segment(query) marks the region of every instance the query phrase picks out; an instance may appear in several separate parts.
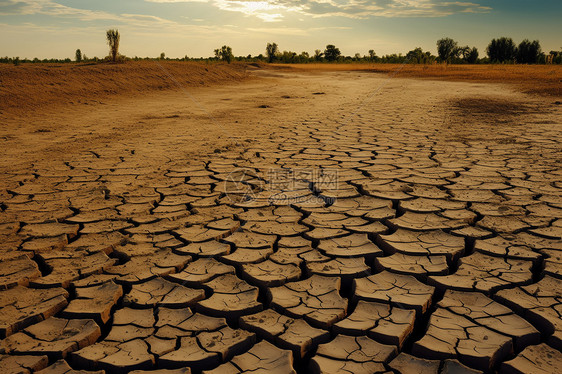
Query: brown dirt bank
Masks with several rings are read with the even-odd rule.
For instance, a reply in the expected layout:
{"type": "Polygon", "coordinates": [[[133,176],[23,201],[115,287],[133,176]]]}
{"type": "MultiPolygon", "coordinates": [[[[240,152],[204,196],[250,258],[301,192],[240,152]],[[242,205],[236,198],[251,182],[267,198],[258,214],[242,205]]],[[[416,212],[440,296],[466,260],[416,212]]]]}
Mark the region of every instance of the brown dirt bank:
{"type": "Polygon", "coordinates": [[[365,71],[379,73],[392,74],[396,77],[413,78],[423,78],[453,81],[467,81],[483,83],[503,83],[514,85],[523,92],[544,95],[554,97],[562,97],[562,66],[556,65],[437,65],[421,65],[379,64],[314,64],[282,65],[278,64],[274,66],[281,68],[286,67],[293,69],[311,71],[365,71]]]}
{"type": "Polygon", "coordinates": [[[27,113],[31,110],[36,110],[45,105],[62,104],[92,104],[116,94],[122,96],[144,94],[148,92],[176,88],[180,85],[188,87],[201,86],[237,81],[247,78],[246,65],[241,64],[202,63],[167,61],[139,61],[122,64],[28,64],[18,66],[0,64],[0,114],[12,114],[27,113]]]}

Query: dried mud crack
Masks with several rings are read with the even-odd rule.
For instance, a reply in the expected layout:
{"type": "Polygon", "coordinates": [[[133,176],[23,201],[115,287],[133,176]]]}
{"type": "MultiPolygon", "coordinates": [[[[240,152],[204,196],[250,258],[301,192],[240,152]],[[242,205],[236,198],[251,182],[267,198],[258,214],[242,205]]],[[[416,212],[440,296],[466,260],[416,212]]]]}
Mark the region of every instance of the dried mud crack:
{"type": "MultiPolygon", "coordinates": [[[[28,169],[5,168],[0,184],[0,373],[251,373],[557,373],[562,355],[562,160],[560,122],[540,125],[536,103],[510,104],[503,98],[484,103],[470,96],[447,108],[441,92],[448,84],[435,84],[423,103],[414,99],[423,89],[422,83],[400,82],[410,86],[411,105],[398,100],[400,86],[390,86],[388,95],[354,114],[358,99],[337,101],[329,112],[309,101],[310,110],[288,120],[277,119],[275,131],[239,146],[195,157],[181,153],[177,145],[189,146],[189,138],[177,137],[167,151],[165,138],[154,140],[158,157],[148,147],[97,146],[60,159],[32,163],[28,169]],[[459,111],[477,113],[462,120],[479,122],[459,132],[443,125],[442,113],[459,111]],[[520,125],[488,127],[497,114],[520,125]],[[532,119],[534,124],[524,128],[520,123],[532,119]]],[[[310,97],[330,103],[338,91],[327,83],[294,93],[280,105],[310,97]]],[[[166,120],[185,121],[184,114],[166,116],[166,120]]],[[[334,75],[343,80],[352,78],[341,73],[334,75]]]]}

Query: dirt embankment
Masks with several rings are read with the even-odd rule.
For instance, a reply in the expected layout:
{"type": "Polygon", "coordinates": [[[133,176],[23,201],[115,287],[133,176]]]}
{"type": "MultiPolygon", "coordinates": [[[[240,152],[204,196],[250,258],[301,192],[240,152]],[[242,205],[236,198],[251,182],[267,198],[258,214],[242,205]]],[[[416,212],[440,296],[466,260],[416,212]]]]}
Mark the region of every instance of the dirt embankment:
{"type": "Polygon", "coordinates": [[[464,81],[484,83],[506,83],[514,86],[522,92],[560,98],[562,97],[562,65],[452,65],[436,64],[432,65],[410,64],[367,64],[322,64],[274,65],[279,68],[289,68],[308,71],[364,71],[389,74],[395,77],[412,78],[422,78],[451,81],[464,81]]]}
{"type": "Polygon", "coordinates": [[[95,103],[113,95],[123,96],[144,94],[153,91],[184,87],[204,86],[243,80],[248,77],[245,64],[202,63],[167,61],[138,61],[121,64],[26,64],[18,66],[0,64],[0,114],[24,114],[31,110],[37,110],[46,105],[95,103]]]}
{"type": "Polygon", "coordinates": [[[160,61],[132,61],[124,64],[25,64],[18,66],[0,64],[0,114],[6,116],[15,116],[28,115],[32,110],[37,112],[44,107],[55,108],[59,105],[72,105],[95,104],[105,101],[111,97],[123,97],[145,95],[151,92],[188,87],[206,86],[231,83],[249,78],[248,70],[265,69],[314,72],[331,71],[361,71],[386,74],[396,77],[426,78],[436,80],[505,83],[516,86],[520,91],[558,98],[562,97],[562,66],[554,65],[411,65],[385,64],[302,64],[296,65],[278,64],[254,66],[250,64],[236,63],[231,64],[194,62],[160,61]]]}

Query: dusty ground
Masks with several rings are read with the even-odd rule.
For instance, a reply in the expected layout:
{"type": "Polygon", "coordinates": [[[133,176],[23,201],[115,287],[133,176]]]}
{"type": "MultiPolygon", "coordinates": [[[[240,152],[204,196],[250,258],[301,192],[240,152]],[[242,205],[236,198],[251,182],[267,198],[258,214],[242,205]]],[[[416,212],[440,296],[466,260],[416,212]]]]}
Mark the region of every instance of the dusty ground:
{"type": "Polygon", "coordinates": [[[355,64],[324,64],[315,64],[275,65],[281,69],[292,69],[309,72],[322,71],[361,71],[385,74],[402,78],[412,78],[466,82],[495,83],[508,84],[522,92],[550,97],[560,100],[562,96],[562,65],[528,65],[496,64],[458,65],[436,64],[427,65],[423,64],[383,64],[379,63],[371,64],[367,63],[355,64]]]}
{"type": "Polygon", "coordinates": [[[201,63],[152,60],[124,63],[110,63],[26,64],[18,66],[0,64],[0,114],[4,116],[24,116],[30,113],[65,106],[73,107],[96,104],[114,100],[115,97],[139,97],[149,92],[176,89],[180,86],[185,87],[199,87],[244,80],[248,78],[246,65],[238,64],[201,63]]]}
{"type": "Polygon", "coordinates": [[[0,347],[2,372],[32,372],[53,364],[45,373],[64,372],[68,367],[114,373],[165,368],[185,372],[239,373],[261,368],[269,372],[436,372],[555,372],[562,357],[562,322],[560,315],[562,252],[561,110],[550,97],[528,96],[507,85],[406,79],[355,71],[301,73],[254,69],[249,80],[217,86],[155,92],[83,105],[58,106],[18,116],[5,116],[1,130],[0,239],[0,347]]]}

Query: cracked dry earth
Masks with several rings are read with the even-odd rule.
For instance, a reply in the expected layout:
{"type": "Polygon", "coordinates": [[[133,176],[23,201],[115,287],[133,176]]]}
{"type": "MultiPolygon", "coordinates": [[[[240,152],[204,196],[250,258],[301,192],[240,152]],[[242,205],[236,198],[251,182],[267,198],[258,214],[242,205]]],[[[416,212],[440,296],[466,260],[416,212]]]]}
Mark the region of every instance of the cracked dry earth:
{"type": "MultiPolygon", "coordinates": [[[[390,81],[369,74],[340,73],[309,75],[264,76],[250,83],[195,92],[219,126],[238,136],[238,141],[211,153],[190,149],[201,142],[209,119],[188,108],[181,94],[166,94],[162,111],[178,111],[181,115],[140,123],[127,134],[95,138],[84,136],[60,152],[53,151],[55,140],[26,140],[25,164],[18,164],[15,151],[5,153],[0,190],[0,372],[5,373],[310,373],[558,373],[562,359],[562,141],[560,110],[543,99],[524,96],[501,86],[394,79],[390,81]],[[485,98],[478,113],[462,111],[463,100],[490,97],[495,106],[487,109],[485,98]],[[237,90],[226,114],[214,102],[237,90]],[[515,102],[527,111],[514,113],[501,106],[502,101],[515,102]],[[232,127],[246,119],[250,130],[232,127]]],[[[127,122],[128,108],[96,108],[109,116],[99,119],[101,127],[127,122]]],[[[158,98],[148,98],[134,109],[144,116],[158,108],[158,98]]]]}

